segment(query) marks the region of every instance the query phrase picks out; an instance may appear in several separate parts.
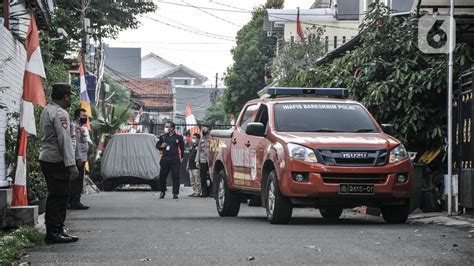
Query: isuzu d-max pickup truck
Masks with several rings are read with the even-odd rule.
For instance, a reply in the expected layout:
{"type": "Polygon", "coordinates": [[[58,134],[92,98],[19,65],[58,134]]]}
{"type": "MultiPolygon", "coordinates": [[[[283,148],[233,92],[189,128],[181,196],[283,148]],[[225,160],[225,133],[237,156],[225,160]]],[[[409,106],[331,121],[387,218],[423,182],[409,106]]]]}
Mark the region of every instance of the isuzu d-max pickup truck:
{"type": "Polygon", "coordinates": [[[393,129],[392,125],[380,125],[361,103],[344,99],[349,90],[336,88],[294,88],[268,87],[259,92],[262,98],[250,101],[243,108],[234,127],[228,130],[213,130],[211,134],[209,158],[210,164],[210,172],[215,184],[215,196],[217,209],[219,216],[238,216],[242,199],[258,199],[266,210],[267,218],[271,224],[284,224],[290,221],[294,207],[307,207],[318,208],[323,218],[338,219],[344,208],[364,206],[381,208],[382,216],[387,223],[404,223],[409,215],[409,201],[412,191],[413,165],[403,144],[398,140],[391,136],[393,129]]]}

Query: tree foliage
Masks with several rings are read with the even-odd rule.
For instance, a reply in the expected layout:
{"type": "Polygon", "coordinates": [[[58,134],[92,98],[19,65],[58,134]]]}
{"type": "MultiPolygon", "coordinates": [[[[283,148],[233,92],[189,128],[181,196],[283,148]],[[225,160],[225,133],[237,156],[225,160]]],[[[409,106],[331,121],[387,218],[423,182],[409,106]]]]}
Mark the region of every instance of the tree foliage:
{"type": "Polygon", "coordinates": [[[264,73],[265,66],[270,64],[275,54],[276,37],[268,37],[263,29],[263,19],[267,8],[281,8],[283,4],[279,1],[270,1],[266,5],[255,9],[252,13],[252,20],[240,29],[237,34],[237,44],[231,51],[234,61],[233,65],[228,68],[224,80],[227,87],[222,98],[224,110],[228,113],[237,113],[247,101],[257,97],[257,92],[265,86],[264,73]]]}
{"type": "Polygon", "coordinates": [[[310,37],[303,41],[291,42],[287,42],[283,40],[279,41],[279,52],[273,60],[272,68],[273,76],[278,77],[285,77],[290,76],[300,69],[314,66],[319,58],[323,56],[325,52],[325,45],[321,42],[321,38],[325,30],[321,27],[312,26],[313,27],[305,31],[305,35],[310,37]]]}
{"type": "MultiPolygon", "coordinates": [[[[446,133],[447,101],[447,56],[443,54],[424,54],[417,48],[417,25],[418,19],[417,15],[399,16],[390,16],[388,8],[379,4],[374,4],[365,19],[362,26],[362,36],[359,46],[342,56],[326,64],[307,67],[288,77],[282,83],[293,86],[326,87],[346,87],[351,89],[350,97],[363,103],[371,112],[379,122],[394,124],[397,133],[397,137],[407,143],[410,149],[422,151],[430,147],[438,147],[443,144],[446,133]]],[[[454,57],[455,78],[462,70],[471,66],[474,61],[473,54],[474,50],[472,44],[459,43],[455,48],[454,57]]]]}
{"type": "MultiPolygon", "coordinates": [[[[103,0],[99,1],[91,0],[86,9],[86,17],[90,19],[90,26],[88,33],[92,39],[97,40],[107,38],[116,38],[120,31],[131,29],[136,29],[140,24],[138,19],[139,15],[156,11],[157,5],[151,1],[123,0],[118,1],[114,0],[103,0]]],[[[56,28],[62,28],[67,32],[68,37],[52,41],[46,40],[48,42],[54,42],[48,46],[52,58],[61,60],[69,51],[77,51],[79,47],[79,42],[82,38],[81,36],[82,30],[80,18],[81,16],[81,0],[59,0],[55,2],[57,7],[53,20],[53,26],[56,28]]]]}

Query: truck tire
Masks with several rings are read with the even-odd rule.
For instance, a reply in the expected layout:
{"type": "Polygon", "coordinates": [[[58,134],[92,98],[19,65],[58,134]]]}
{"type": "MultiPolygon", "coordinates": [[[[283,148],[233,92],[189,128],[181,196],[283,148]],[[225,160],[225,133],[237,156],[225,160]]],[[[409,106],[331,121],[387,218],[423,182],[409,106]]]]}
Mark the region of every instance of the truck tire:
{"type": "Polygon", "coordinates": [[[342,215],[343,209],[344,208],[320,208],[319,211],[322,217],[326,219],[337,219],[342,215]]]}
{"type": "Polygon", "coordinates": [[[408,217],[409,213],[410,203],[405,203],[407,204],[396,206],[386,206],[381,208],[382,216],[386,223],[391,224],[400,224],[405,223],[408,217]]]}
{"type": "Polygon", "coordinates": [[[269,173],[267,181],[266,187],[266,209],[267,217],[268,221],[272,224],[286,224],[290,221],[292,214],[293,207],[291,201],[282,195],[279,189],[279,183],[276,174],[275,169],[269,173]]]}
{"type": "Polygon", "coordinates": [[[215,196],[216,200],[216,205],[219,216],[224,217],[235,217],[239,214],[241,200],[238,194],[234,191],[230,190],[228,186],[226,174],[222,169],[217,175],[217,192],[215,196]]]}

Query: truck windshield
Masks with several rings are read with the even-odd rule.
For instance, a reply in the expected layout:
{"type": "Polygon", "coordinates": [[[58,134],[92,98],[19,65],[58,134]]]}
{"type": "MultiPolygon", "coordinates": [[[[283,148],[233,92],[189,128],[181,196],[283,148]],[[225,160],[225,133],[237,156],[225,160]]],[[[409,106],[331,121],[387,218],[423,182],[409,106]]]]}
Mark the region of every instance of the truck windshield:
{"type": "Polygon", "coordinates": [[[336,103],[287,103],[275,104],[275,121],[276,131],[283,132],[357,132],[362,133],[379,132],[377,127],[365,109],[356,104],[336,103]]]}

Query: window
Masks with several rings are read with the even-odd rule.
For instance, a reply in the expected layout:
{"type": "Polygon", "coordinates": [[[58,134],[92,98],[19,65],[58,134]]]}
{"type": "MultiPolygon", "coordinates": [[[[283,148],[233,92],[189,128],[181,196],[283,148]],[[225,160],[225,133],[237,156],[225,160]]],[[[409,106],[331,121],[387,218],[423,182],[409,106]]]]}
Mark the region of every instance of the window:
{"type": "Polygon", "coordinates": [[[275,126],[277,131],[282,132],[347,132],[370,133],[379,132],[378,128],[366,110],[361,106],[356,104],[321,102],[298,102],[294,103],[283,103],[275,105],[275,126]]]}
{"type": "Polygon", "coordinates": [[[268,109],[266,105],[262,104],[260,107],[258,112],[256,116],[255,122],[259,122],[263,124],[266,132],[269,118],[268,113],[268,109]]]}
{"type": "Polygon", "coordinates": [[[244,114],[240,122],[240,123],[239,127],[244,131],[245,131],[248,123],[252,122],[255,117],[255,115],[258,105],[256,104],[252,105],[250,105],[245,109],[244,114]]]}

